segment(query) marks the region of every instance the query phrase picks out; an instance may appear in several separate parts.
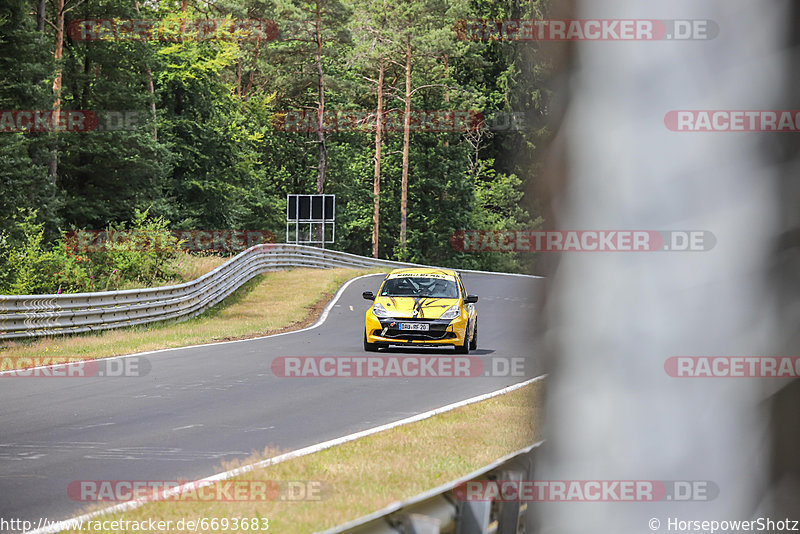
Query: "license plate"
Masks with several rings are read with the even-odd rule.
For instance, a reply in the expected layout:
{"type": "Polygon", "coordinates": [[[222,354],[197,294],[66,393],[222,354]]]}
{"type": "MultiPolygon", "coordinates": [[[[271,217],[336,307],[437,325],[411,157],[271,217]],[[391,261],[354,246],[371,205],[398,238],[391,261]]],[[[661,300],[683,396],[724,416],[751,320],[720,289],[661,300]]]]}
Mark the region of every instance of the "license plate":
{"type": "Polygon", "coordinates": [[[400,323],[400,330],[417,331],[429,331],[429,325],[424,323],[400,323]]]}

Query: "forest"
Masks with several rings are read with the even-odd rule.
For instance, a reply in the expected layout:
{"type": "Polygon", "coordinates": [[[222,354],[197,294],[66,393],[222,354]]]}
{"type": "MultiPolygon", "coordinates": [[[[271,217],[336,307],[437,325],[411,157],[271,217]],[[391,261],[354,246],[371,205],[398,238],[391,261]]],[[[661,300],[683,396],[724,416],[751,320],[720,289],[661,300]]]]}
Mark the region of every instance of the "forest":
{"type": "MultiPolygon", "coordinates": [[[[336,241],[327,247],[367,256],[460,268],[529,272],[535,258],[530,253],[464,252],[450,245],[451,235],[468,230],[532,230],[544,225],[533,191],[541,170],[537,162],[547,136],[548,64],[537,42],[494,37],[492,21],[545,18],[547,1],[485,0],[4,0],[0,6],[0,295],[87,290],[76,278],[118,267],[107,254],[70,252],[68,233],[83,230],[137,229],[156,232],[242,230],[267,231],[284,241],[287,194],[316,193],[336,194],[336,241]]],[[[146,263],[127,257],[130,269],[146,263]]],[[[153,275],[153,284],[170,277],[153,275]]]]}

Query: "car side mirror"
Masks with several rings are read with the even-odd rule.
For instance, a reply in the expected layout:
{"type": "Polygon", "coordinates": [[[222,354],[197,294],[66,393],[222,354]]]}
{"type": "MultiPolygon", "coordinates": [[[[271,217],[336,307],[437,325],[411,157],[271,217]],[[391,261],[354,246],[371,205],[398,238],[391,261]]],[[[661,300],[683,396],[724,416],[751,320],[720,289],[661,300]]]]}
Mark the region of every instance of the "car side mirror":
{"type": "Polygon", "coordinates": [[[375,298],[375,296],[373,292],[369,291],[366,291],[362,293],[362,297],[366,300],[371,300],[372,302],[375,298]]]}
{"type": "Polygon", "coordinates": [[[476,295],[470,295],[472,294],[468,295],[464,298],[464,303],[470,304],[471,303],[476,303],[479,299],[480,298],[476,295]]]}

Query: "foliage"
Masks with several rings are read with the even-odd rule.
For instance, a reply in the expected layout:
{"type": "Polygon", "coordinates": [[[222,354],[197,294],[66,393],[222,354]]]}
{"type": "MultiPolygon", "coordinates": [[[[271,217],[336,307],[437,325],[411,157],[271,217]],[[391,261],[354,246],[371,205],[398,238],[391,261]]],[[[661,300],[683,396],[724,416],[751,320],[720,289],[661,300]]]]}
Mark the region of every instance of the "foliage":
{"type": "MultiPolygon", "coordinates": [[[[105,256],[78,261],[63,251],[63,235],[68,228],[129,228],[172,221],[172,229],[262,229],[283,236],[286,194],[316,192],[318,140],[315,132],[289,132],[276,127],[273,119],[279,110],[317,110],[319,94],[315,43],[309,25],[319,12],[326,112],[375,109],[377,57],[386,57],[386,109],[403,109],[405,49],[412,48],[411,110],[480,110],[484,112],[524,112],[531,121],[523,131],[485,132],[411,132],[409,151],[408,249],[398,249],[403,131],[389,131],[382,137],[380,257],[467,268],[527,270],[532,258],[506,254],[463,254],[449,247],[449,238],[456,230],[532,229],[541,223],[532,201],[523,194],[538,177],[533,161],[548,131],[542,125],[549,98],[546,86],[547,65],[534,42],[464,42],[451,30],[459,19],[541,18],[547,9],[547,1],[489,0],[175,0],[95,0],[67,2],[66,23],[89,19],[143,19],[173,22],[195,19],[264,19],[276,21],[282,32],[278,39],[189,39],[173,34],[169,40],[103,39],[85,42],[65,35],[61,109],[95,111],[100,126],[85,132],[0,132],[0,287],[5,291],[74,291],[169,279],[168,265],[155,258],[134,258],[132,250],[113,251],[105,256]],[[54,152],[58,157],[57,175],[50,177],[47,166],[54,152]],[[132,118],[122,123],[109,117],[132,118]]],[[[6,0],[0,8],[0,110],[52,109],[55,35],[50,23],[36,30],[36,0],[6,0]]],[[[333,130],[325,135],[327,166],[325,192],[337,195],[336,249],[368,255],[371,249],[374,134],[368,130],[333,130]]],[[[48,3],[46,17],[54,20],[53,6],[48,3]]]]}
{"type": "Polygon", "coordinates": [[[37,212],[20,210],[13,219],[16,232],[22,236],[21,244],[14,247],[8,245],[6,236],[0,236],[0,252],[6,261],[0,264],[0,294],[45,294],[101,291],[161,285],[174,281],[178,275],[175,261],[178,253],[178,241],[168,229],[169,221],[159,217],[149,217],[147,211],[136,210],[131,225],[122,224],[108,228],[108,232],[127,233],[131,238],[116,241],[110,240],[99,250],[92,250],[67,234],[61,236],[48,247],[43,241],[45,224],[36,221],[37,212]]]}

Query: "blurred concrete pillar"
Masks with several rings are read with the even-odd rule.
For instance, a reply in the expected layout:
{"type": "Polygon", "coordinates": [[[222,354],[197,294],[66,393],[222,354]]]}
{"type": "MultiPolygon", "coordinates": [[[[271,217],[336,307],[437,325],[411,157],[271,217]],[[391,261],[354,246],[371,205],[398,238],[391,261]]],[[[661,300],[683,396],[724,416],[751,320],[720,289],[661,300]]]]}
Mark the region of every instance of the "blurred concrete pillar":
{"type": "Polygon", "coordinates": [[[714,249],[700,252],[563,252],[551,276],[544,313],[549,361],[546,443],[537,457],[537,480],[662,480],[709,481],[720,493],[708,501],[640,503],[599,502],[538,504],[534,507],[539,531],[557,533],[669,531],[669,521],[746,519],[773,512],[800,516],[798,492],[798,395],[784,379],[672,378],[664,369],[666,359],[676,356],[800,356],[797,334],[800,315],[797,280],[800,274],[797,133],[673,132],[665,124],[665,116],[672,110],[710,110],[799,109],[797,51],[790,46],[796,28],[794,4],[784,1],[728,0],[645,2],[630,0],[584,0],[576,3],[574,17],[597,19],[711,19],[720,33],[711,40],[604,41],[572,43],[571,61],[562,79],[569,94],[554,146],[560,149],[563,175],[551,189],[552,228],[586,230],[705,230],[717,237],[714,249]]]}

